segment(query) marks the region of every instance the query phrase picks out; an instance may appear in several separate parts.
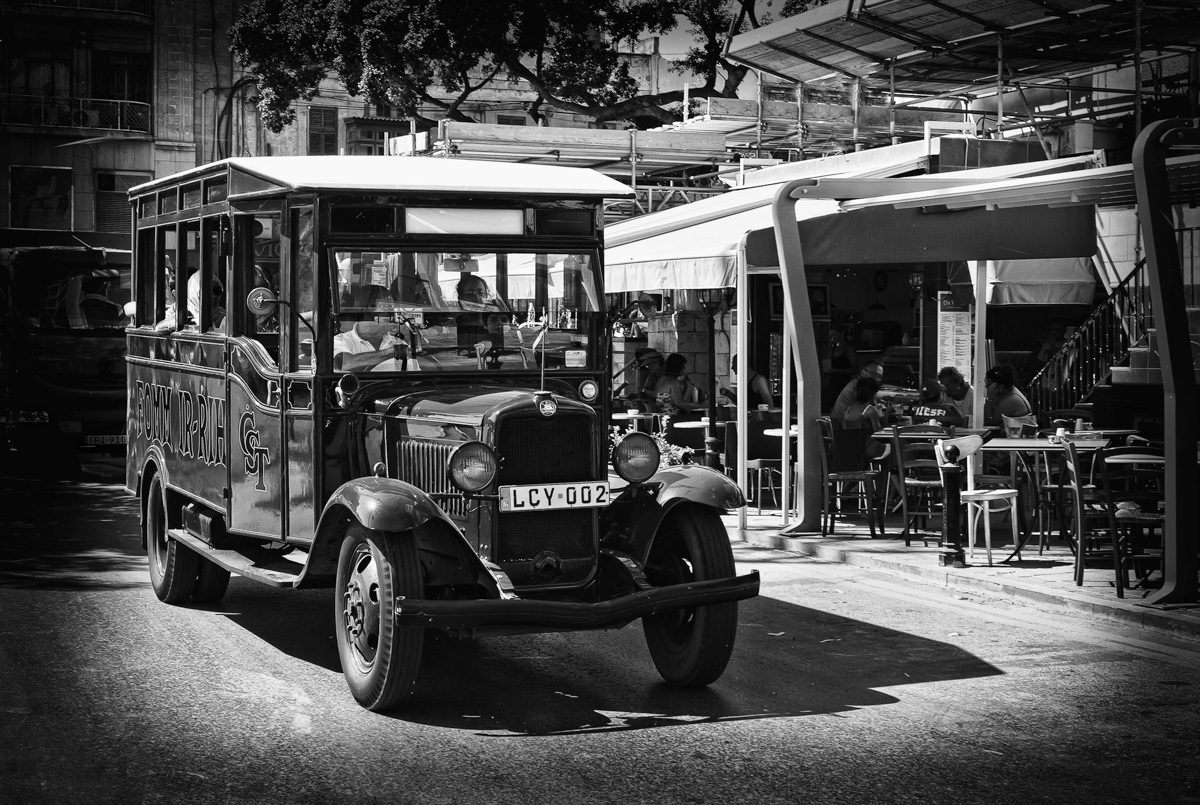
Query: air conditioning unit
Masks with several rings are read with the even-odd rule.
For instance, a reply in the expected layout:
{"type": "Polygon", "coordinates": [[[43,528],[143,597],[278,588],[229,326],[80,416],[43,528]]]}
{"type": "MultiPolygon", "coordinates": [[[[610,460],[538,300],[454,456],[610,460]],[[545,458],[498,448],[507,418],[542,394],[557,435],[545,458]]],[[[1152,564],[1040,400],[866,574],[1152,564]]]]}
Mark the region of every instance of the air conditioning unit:
{"type": "Polygon", "coordinates": [[[78,109],[71,112],[71,125],[82,128],[97,128],[100,124],[100,118],[98,110],[84,109],[78,109]]]}

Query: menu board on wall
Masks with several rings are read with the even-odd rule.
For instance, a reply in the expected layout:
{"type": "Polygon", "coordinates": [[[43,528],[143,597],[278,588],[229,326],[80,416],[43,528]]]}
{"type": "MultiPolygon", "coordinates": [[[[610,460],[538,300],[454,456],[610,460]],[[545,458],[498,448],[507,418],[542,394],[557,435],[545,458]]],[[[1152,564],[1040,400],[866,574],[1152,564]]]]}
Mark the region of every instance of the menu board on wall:
{"type": "Polygon", "coordinates": [[[938,299],[938,325],[937,366],[939,370],[943,367],[950,366],[958,368],[965,376],[970,377],[973,353],[972,344],[972,318],[969,304],[955,302],[950,293],[941,293],[938,299]]]}

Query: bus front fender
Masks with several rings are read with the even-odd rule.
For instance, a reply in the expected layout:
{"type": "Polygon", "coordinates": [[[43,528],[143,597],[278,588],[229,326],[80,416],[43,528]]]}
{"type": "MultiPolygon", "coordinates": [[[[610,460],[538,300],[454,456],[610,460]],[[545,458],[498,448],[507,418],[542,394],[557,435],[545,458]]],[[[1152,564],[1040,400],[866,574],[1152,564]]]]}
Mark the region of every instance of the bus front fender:
{"type": "Polygon", "coordinates": [[[740,488],[726,476],[711,468],[694,465],[681,465],[662,469],[644,484],[627,487],[604,512],[601,532],[605,534],[605,545],[629,554],[640,564],[645,564],[651,543],[661,524],[675,507],[682,505],[698,505],[724,512],[745,506],[746,500],[740,488]]]}

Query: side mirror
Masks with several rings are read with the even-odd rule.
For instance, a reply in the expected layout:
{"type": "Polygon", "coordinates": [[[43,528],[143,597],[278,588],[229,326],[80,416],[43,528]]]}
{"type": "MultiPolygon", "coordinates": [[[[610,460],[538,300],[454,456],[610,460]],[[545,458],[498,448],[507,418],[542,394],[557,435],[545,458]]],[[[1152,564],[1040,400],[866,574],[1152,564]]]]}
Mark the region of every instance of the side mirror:
{"type": "Polygon", "coordinates": [[[246,307],[253,315],[260,316],[270,314],[276,311],[279,303],[278,299],[271,289],[264,287],[256,287],[249,292],[246,299],[246,307]]]}

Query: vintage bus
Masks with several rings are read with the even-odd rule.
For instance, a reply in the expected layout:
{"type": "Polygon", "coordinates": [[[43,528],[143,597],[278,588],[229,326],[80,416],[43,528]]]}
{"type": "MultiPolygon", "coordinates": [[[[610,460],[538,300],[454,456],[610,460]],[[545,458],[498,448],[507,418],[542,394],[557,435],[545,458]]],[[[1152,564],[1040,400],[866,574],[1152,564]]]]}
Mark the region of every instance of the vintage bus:
{"type": "Polygon", "coordinates": [[[70,474],[79,468],[81,458],[99,454],[121,456],[125,450],[125,390],[126,307],[131,299],[131,251],[82,246],[18,246],[0,248],[0,443],[0,462],[27,472],[70,474]]]}
{"type": "Polygon", "coordinates": [[[616,628],[641,619],[652,658],[664,679],[681,686],[706,685],[721,676],[734,646],[738,601],[758,594],[758,574],[737,575],[721,513],[745,504],[737,485],[705,466],[661,467],[653,440],[635,432],[610,445],[610,325],[603,306],[603,198],[629,196],[629,188],[590,170],[439,159],[366,157],[262,157],[225,160],[133,188],[135,322],[128,332],[127,490],[139,497],[153,590],[165,603],[212,602],[222,598],[232,573],[277,587],[332,587],[336,639],[345,676],[355,699],[370,710],[395,706],[413,694],[427,628],[458,636],[616,628]]]}

